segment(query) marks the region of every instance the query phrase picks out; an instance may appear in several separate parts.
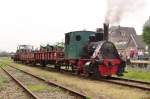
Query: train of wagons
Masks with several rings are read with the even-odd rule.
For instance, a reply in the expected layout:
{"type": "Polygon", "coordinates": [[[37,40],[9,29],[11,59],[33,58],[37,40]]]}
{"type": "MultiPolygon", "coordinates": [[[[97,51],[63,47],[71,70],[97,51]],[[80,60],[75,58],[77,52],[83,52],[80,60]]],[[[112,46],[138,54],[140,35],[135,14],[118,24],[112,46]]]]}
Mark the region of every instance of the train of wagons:
{"type": "Polygon", "coordinates": [[[22,45],[18,46],[17,50],[13,58],[14,61],[32,65],[34,66],[38,64],[38,65],[45,66],[53,66],[56,70],[60,71],[63,68],[67,69],[70,71],[79,75],[83,75],[90,76],[95,78],[104,77],[109,77],[113,75],[117,75],[119,76],[123,75],[124,70],[126,64],[124,60],[120,57],[118,52],[114,44],[108,40],[109,25],[104,23],[104,27],[101,32],[85,31],[76,31],[70,32],[65,34],[65,41],[64,48],[53,46],[47,45],[49,46],[42,47],[41,46],[39,50],[33,50],[32,46],[24,45],[22,45]]]}

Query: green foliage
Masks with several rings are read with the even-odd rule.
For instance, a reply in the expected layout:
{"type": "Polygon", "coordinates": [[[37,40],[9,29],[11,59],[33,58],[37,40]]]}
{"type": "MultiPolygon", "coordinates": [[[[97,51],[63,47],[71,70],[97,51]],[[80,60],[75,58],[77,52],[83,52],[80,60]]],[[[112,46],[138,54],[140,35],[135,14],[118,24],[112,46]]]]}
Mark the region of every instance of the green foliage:
{"type": "Polygon", "coordinates": [[[64,42],[56,42],[54,45],[54,46],[64,48],[64,42]]]}
{"type": "Polygon", "coordinates": [[[150,27],[146,27],[146,25],[143,30],[143,38],[145,42],[149,45],[150,45],[150,27]]]}
{"type": "Polygon", "coordinates": [[[51,45],[48,44],[44,46],[45,45],[40,45],[40,49],[44,49],[47,50],[52,48],[53,45],[53,48],[62,48],[63,50],[64,46],[64,42],[56,42],[55,44],[51,45]]]}
{"type": "Polygon", "coordinates": [[[0,57],[6,57],[11,56],[9,52],[3,51],[1,52],[0,53],[0,57]]]}

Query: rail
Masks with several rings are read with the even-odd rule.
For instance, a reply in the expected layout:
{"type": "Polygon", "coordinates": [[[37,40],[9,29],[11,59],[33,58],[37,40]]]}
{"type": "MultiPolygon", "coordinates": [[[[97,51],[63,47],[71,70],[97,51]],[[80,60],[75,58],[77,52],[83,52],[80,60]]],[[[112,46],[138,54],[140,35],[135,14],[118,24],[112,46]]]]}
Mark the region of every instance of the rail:
{"type": "Polygon", "coordinates": [[[41,99],[39,98],[33,93],[25,86],[18,80],[13,76],[5,69],[2,67],[1,67],[4,72],[9,76],[20,86],[31,96],[35,99],[41,99]]]}
{"type": "Polygon", "coordinates": [[[32,76],[38,79],[47,83],[47,84],[55,86],[60,88],[66,91],[70,92],[70,93],[80,97],[83,99],[87,99],[89,97],[81,93],[66,87],[57,83],[46,79],[33,74],[25,71],[21,69],[15,67],[11,65],[6,64],[8,65],[6,66],[9,66],[18,70],[32,76]]]}

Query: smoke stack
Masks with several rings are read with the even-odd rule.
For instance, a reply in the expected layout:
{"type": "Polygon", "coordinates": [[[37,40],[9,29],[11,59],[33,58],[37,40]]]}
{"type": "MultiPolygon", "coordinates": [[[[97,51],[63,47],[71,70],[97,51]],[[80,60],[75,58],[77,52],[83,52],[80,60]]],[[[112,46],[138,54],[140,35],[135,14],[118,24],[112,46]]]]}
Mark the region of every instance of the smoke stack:
{"type": "Polygon", "coordinates": [[[107,41],[108,41],[109,37],[108,39],[109,35],[109,24],[104,23],[104,34],[103,39],[107,41]]]}

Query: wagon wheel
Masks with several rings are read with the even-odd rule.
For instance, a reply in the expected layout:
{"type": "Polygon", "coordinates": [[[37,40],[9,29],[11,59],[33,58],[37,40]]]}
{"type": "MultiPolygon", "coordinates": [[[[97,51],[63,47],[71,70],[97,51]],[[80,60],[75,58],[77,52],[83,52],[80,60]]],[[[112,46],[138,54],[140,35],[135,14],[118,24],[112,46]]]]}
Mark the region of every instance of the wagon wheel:
{"type": "Polygon", "coordinates": [[[43,61],[39,64],[43,67],[46,67],[46,63],[47,62],[43,61]]]}
{"type": "Polygon", "coordinates": [[[31,64],[31,66],[36,66],[36,62],[33,61],[31,64]]]}
{"type": "Polygon", "coordinates": [[[60,64],[58,63],[56,63],[54,67],[56,70],[60,71],[61,67],[60,69],[60,64]]]}

